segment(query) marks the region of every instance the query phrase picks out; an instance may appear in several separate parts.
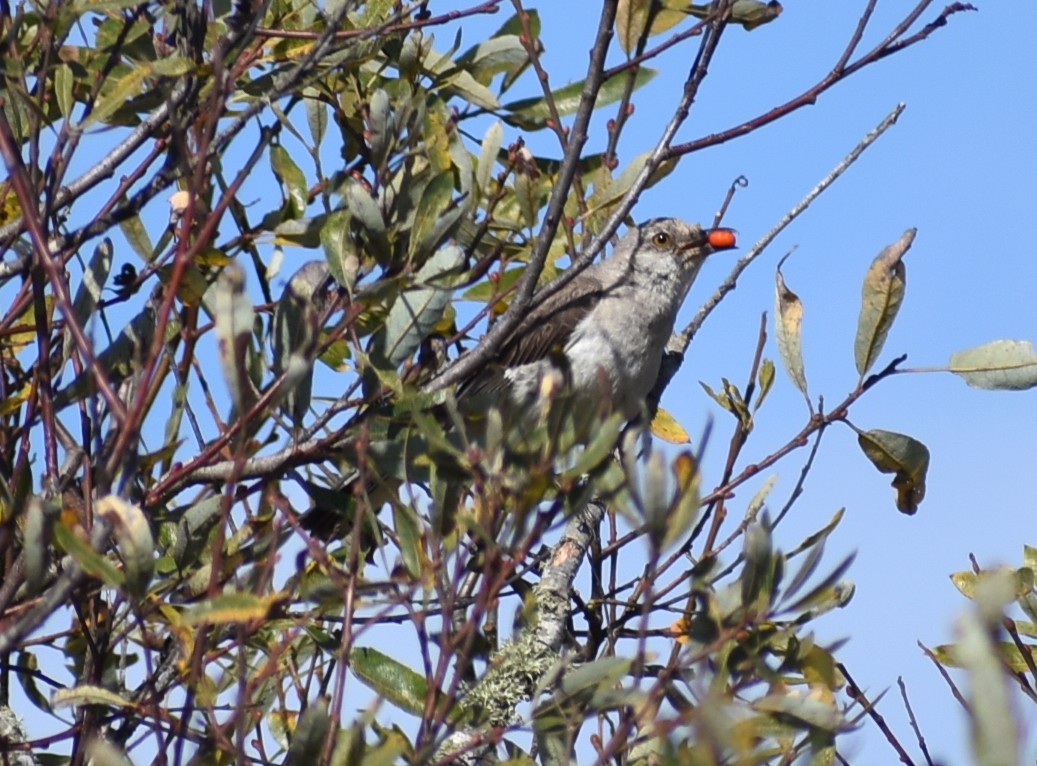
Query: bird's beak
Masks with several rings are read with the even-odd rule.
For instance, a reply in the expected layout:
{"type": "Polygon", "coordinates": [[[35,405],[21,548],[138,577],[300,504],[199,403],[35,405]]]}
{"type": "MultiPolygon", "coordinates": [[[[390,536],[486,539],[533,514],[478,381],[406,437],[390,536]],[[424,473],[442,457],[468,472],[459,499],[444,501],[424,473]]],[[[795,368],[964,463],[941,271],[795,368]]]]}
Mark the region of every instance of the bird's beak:
{"type": "Polygon", "coordinates": [[[731,249],[737,247],[737,238],[735,229],[725,228],[717,228],[707,232],[707,241],[713,251],[731,249]]]}

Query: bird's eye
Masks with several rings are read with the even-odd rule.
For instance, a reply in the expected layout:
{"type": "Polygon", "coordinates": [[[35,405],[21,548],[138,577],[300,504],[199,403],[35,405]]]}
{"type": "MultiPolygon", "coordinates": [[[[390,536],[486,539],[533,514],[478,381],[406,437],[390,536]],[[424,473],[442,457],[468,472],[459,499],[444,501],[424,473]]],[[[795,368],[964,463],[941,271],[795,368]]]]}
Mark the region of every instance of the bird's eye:
{"type": "Polygon", "coordinates": [[[652,239],[653,244],[658,248],[662,249],[670,245],[671,239],[667,233],[663,232],[657,232],[652,239]]]}

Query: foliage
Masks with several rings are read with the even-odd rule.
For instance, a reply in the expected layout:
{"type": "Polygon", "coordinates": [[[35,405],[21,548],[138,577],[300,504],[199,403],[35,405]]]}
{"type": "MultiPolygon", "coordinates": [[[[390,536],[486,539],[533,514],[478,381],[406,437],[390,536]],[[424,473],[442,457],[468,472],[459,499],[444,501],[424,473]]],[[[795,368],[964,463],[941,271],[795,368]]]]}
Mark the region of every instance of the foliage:
{"type": "MultiPolygon", "coordinates": [[[[433,35],[443,24],[499,10],[489,1],[438,17],[419,4],[274,1],[267,4],[85,2],[26,5],[2,19],[4,54],[0,146],[9,175],[0,188],[0,277],[6,298],[0,337],[0,583],[1,713],[15,697],[52,717],[56,734],[27,745],[62,744],[61,760],[186,762],[484,762],[498,752],[517,762],[567,763],[573,752],[634,763],[786,763],[803,756],[829,764],[841,739],[871,708],[861,693],[839,702],[849,673],[811,634],[812,621],[850,601],[849,560],[822,566],[823,549],[842,515],[784,553],[773,536],[799,489],[772,515],[768,484],[729,522],[731,492],[808,444],[805,477],[828,427],[846,423],[878,470],[895,474],[898,509],[914,513],[924,495],[928,450],[909,436],[850,424],[851,406],[898,367],[899,359],[873,373],[906,290],[904,262],[913,230],[881,253],[866,276],[855,352],[859,378],[850,396],[826,413],[809,397],[800,341],[804,304],[778,272],[776,324],[780,360],[809,405],[805,427],[754,464],[741,457],[776,373],[760,342],[744,387],[727,380],[709,395],[731,415],[732,440],[723,476],[702,476],[696,451],[664,452],[615,417],[569,407],[564,390],[547,392],[530,428],[515,429],[496,408],[474,418],[458,409],[452,387],[480,366],[529,307],[604,248],[646,187],[662,183],[683,157],[740,135],[741,128],[679,145],[672,143],[727,27],[780,29],[780,4],[738,1],[685,9],[635,0],[606,5],[586,78],[558,88],[540,64],[539,16],[522,8],[470,48],[433,35]],[[630,96],[653,77],[652,58],[674,45],[696,52],[684,91],[670,104],[674,119],[653,150],[620,163],[623,132],[635,120],[630,96]],[[601,153],[583,148],[594,109],[612,114],[601,153]],[[536,156],[522,134],[554,135],[559,151],[536,156]],[[605,67],[613,29],[625,58],[605,67]],[[573,587],[584,565],[590,575],[586,596],[573,587]],[[274,184],[276,201],[251,189],[274,184]]],[[[754,130],[803,105],[867,65],[924,40],[967,4],[954,3],[910,35],[924,2],[877,49],[861,54],[852,39],[837,67],[797,97],[751,122],[754,130]]],[[[951,370],[988,389],[1032,387],[1032,345],[1000,341],[954,357],[951,370]]],[[[678,444],[689,440],[680,424],[660,410],[653,430],[678,444]]],[[[671,378],[696,327],[679,333],[658,390],[671,378]]],[[[765,243],[749,253],[712,302],[718,302],[765,243]]],[[[27,736],[5,724],[2,737],[14,747],[27,736]]]]}

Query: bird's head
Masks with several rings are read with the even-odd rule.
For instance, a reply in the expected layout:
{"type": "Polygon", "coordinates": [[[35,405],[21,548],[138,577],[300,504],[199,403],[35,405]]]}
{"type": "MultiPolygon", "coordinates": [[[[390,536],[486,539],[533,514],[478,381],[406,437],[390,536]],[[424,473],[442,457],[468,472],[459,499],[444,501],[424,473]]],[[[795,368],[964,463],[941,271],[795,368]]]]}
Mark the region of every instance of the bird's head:
{"type": "Polygon", "coordinates": [[[664,281],[678,283],[687,288],[691,283],[705,258],[713,252],[736,247],[736,236],[734,230],[726,228],[704,229],[700,225],[673,218],[657,218],[650,220],[631,230],[617,246],[616,254],[617,260],[626,261],[626,268],[636,276],[641,276],[657,283],[664,281]]]}

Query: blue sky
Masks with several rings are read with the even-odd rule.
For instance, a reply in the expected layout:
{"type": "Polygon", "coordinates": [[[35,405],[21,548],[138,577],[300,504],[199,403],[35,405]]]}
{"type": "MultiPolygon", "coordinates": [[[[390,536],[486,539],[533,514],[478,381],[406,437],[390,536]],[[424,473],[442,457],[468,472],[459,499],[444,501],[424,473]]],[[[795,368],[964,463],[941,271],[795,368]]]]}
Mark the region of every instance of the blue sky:
{"type": "MultiPolygon", "coordinates": [[[[737,228],[744,248],[764,234],[900,101],[908,106],[901,118],[751,269],[699,334],[663,402],[694,435],[714,417],[714,437],[705,471],[718,474],[731,425],[697,385],[700,379],[716,387],[723,375],[742,385],[749,368],[761,311],[773,314],[774,266],[784,252],[797,248],[782,271],[805,305],[803,340],[810,391],[833,405],[856,386],[853,346],[863,276],[873,256],[912,226],[919,232],[907,261],[907,295],[879,366],[901,353],[909,354],[905,367],[944,367],[953,351],[998,338],[1033,339],[1037,301],[1037,90],[1035,83],[1037,8],[1031,3],[978,1],[978,12],[958,14],[929,40],[864,70],[821,96],[815,104],[744,138],[689,157],[634,209],[637,220],[663,215],[710,220],[732,179],[743,173],[751,184],[737,195],[724,223],[737,228]]],[[[969,763],[967,721],[937,672],[917,647],[952,641],[955,616],[968,607],[947,576],[968,567],[971,552],[984,567],[1021,564],[1023,543],[1037,544],[1034,495],[1027,488],[1037,452],[1037,393],[978,392],[947,372],[896,376],[871,391],[850,413],[857,427],[901,431],[924,441],[933,455],[926,498],[913,518],[896,512],[888,476],[878,474],[861,454],[851,430],[835,426],[827,435],[804,495],[775,537],[789,549],[846,505],[847,515],[828,545],[828,562],[856,550],[854,600],[816,625],[820,640],[852,639],[839,655],[870,696],[890,689],[879,708],[904,745],[921,760],[895,685],[901,675],[931,753],[948,766],[969,763]]],[[[735,27],[726,33],[695,106],[677,141],[690,140],[753,118],[811,86],[830,71],[866,3],[789,0],[777,22],[748,33],[735,27]]],[[[582,77],[596,24],[597,4],[545,3],[540,7],[545,64],[555,88],[582,77]]],[[[692,49],[681,47],[656,64],[661,74],[634,97],[636,112],[621,145],[621,162],[652,146],[686,76],[692,49]]],[[[746,462],[762,459],[804,424],[801,396],[782,374],[744,453],[746,462]]],[[[870,722],[841,746],[853,764],[891,762],[895,754],[870,722]]],[[[880,3],[860,49],[874,47],[908,9],[909,3],[880,3]]],[[[708,262],[684,310],[685,321],[727,272],[724,254],[708,262]]],[[[805,456],[780,462],[772,504],[781,507],[805,456]]],[[[497,18],[463,21],[466,48],[511,11],[506,6],[497,18]]],[[[588,148],[602,148],[607,107],[595,121],[588,148]]],[[[741,511],[766,475],[731,502],[731,513],[741,511]]],[[[549,139],[526,136],[536,152],[558,152],[549,139]]],[[[1032,730],[1024,753],[1031,762],[1037,750],[1032,730]]],[[[766,355],[778,359],[771,329],[766,355]]],[[[933,18],[943,6],[934,4],[922,22],[933,18]]],[[[451,36],[437,32],[439,49],[451,36]]],[[[506,143],[520,134],[509,128],[506,143]]]]}

